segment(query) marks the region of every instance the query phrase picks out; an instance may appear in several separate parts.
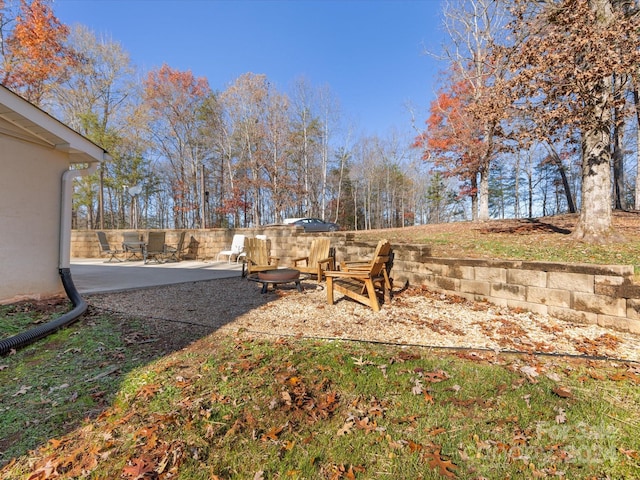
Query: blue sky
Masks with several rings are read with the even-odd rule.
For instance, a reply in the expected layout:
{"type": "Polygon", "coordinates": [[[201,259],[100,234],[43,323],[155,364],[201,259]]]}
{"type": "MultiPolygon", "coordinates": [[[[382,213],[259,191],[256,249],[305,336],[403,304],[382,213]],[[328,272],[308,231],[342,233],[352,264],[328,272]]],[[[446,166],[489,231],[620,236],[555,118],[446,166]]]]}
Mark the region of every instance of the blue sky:
{"type": "Polygon", "coordinates": [[[377,0],[310,1],[224,0],[54,0],[53,6],[56,16],[67,25],[79,23],[89,27],[95,34],[120,43],[130,54],[133,62],[145,72],[165,63],[178,70],[190,70],[197,76],[205,76],[214,90],[222,90],[242,73],[264,74],[281,92],[288,92],[296,77],[304,76],[314,86],[328,86],[340,103],[342,116],[356,126],[358,133],[385,135],[393,129],[410,134],[410,117],[405,104],[410,103],[419,113],[419,124],[423,125],[429,103],[434,97],[434,83],[441,65],[425,53],[425,49],[437,50],[443,41],[440,0],[389,1],[377,0]]]}

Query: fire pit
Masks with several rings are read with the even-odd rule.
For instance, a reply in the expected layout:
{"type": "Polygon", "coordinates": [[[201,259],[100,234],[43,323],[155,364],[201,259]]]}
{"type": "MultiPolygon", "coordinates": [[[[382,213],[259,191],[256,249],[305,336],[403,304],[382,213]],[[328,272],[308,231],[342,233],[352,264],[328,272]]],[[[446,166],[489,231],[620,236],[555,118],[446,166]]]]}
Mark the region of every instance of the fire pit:
{"type": "Polygon", "coordinates": [[[288,268],[284,268],[282,269],[277,269],[264,271],[249,275],[248,280],[254,281],[262,283],[262,288],[261,293],[266,293],[269,284],[273,285],[274,290],[278,284],[294,283],[298,291],[302,293],[302,287],[300,283],[300,271],[288,268]]]}

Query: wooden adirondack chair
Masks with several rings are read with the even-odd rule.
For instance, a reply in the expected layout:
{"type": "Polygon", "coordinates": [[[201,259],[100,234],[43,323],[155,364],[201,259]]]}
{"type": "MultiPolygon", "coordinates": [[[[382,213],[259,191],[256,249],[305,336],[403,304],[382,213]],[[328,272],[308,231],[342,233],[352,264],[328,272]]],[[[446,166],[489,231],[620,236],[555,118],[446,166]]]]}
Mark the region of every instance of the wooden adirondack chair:
{"type": "Polygon", "coordinates": [[[379,240],[373,259],[369,262],[359,262],[350,265],[348,261],[341,265],[341,271],[328,271],[324,272],[327,282],[327,299],[329,304],[334,304],[334,290],[370,307],[377,313],[380,309],[380,304],[378,298],[378,291],[381,290],[384,298],[390,298],[391,284],[386,265],[391,261],[391,244],[386,240],[379,240]]]}
{"type": "Polygon", "coordinates": [[[310,247],[309,254],[304,257],[293,258],[293,268],[298,270],[303,273],[309,273],[317,276],[318,283],[322,282],[324,270],[335,270],[335,256],[330,245],[330,238],[321,237],[313,240],[310,247]]]}
{"type": "Polygon", "coordinates": [[[270,255],[270,245],[268,240],[257,238],[246,238],[244,243],[246,256],[243,257],[246,265],[246,275],[262,271],[278,269],[279,258],[270,255]]]}

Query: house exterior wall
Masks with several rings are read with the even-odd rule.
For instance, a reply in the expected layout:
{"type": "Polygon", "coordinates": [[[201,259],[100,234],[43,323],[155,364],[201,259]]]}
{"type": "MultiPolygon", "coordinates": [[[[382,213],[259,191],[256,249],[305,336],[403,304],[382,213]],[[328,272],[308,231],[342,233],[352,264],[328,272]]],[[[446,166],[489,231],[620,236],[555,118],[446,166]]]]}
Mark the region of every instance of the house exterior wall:
{"type": "Polygon", "coordinates": [[[3,277],[0,283],[0,303],[9,303],[28,298],[43,298],[65,294],[58,272],[60,223],[61,176],[70,167],[68,154],[20,138],[21,132],[17,132],[11,124],[0,121],[0,223],[0,272],[3,277]]]}

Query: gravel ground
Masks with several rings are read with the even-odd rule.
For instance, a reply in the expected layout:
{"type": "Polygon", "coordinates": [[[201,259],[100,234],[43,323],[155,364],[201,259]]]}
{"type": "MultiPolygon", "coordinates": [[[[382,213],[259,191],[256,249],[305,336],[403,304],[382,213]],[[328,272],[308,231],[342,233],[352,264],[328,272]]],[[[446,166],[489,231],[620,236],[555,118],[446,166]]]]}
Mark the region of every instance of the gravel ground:
{"type": "Polygon", "coordinates": [[[394,292],[393,300],[378,313],[337,293],[335,305],[328,305],[324,285],[318,285],[312,280],[303,281],[304,292],[300,293],[292,286],[284,285],[265,294],[260,293],[261,285],[241,278],[218,280],[195,282],[114,293],[86,296],[87,301],[92,308],[118,312],[125,316],[144,318],[156,323],[158,335],[179,336],[195,329],[203,333],[223,332],[236,333],[240,331],[253,335],[290,336],[356,340],[450,348],[462,348],[610,358],[619,361],[640,361],[640,336],[592,325],[571,323],[551,317],[443,295],[420,288],[409,288],[394,292]]]}

